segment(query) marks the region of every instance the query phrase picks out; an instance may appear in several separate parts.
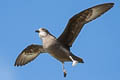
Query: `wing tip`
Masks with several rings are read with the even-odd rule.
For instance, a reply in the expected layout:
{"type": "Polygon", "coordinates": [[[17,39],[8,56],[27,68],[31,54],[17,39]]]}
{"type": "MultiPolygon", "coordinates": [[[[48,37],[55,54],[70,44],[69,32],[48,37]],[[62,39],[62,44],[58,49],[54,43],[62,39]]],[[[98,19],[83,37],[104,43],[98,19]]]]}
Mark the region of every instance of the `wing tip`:
{"type": "Polygon", "coordinates": [[[19,66],[23,66],[28,63],[23,63],[20,61],[16,60],[15,64],[14,65],[14,66],[19,67],[19,66]]]}
{"type": "Polygon", "coordinates": [[[114,5],[116,3],[111,2],[110,3],[106,3],[104,4],[114,5]]]}
{"type": "Polygon", "coordinates": [[[104,6],[113,7],[115,3],[112,2],[108,3],[99,4],[93,7],[99,6],[103,6],[104,4],[104,6]]]}
{"type": "Polygon", "coordinates": [[[115,3],[114,3],[110,2],[112,3],[108,3],[100,4],[99,5],[92,7],[95,8],[93,7],[101,6],[101,7],[98,7],[102,9],[102,7],[102,6],[106,9],[108,10],[112,8],[113,7],[115,3]]]}
{"type": "Polygon", "coordinates": [[[113,7],[115,3],[106,3],[104,4],[109,6],[108,7],[112,8],[113,7]]]}
{"type": "Polygon", "coordinates": [[[14,66],[18,66],[16,67],[22,66],[28,63],[29,62],[26,62],[24,58],[23,58],[21,54],[17,57],[17,58],[14,64],[14,66]]]}
{"type": "Polygon", "coordinates": [[[99,17],[105,13],[109,10],[114,6],[114,3],[105,3],[101,4],[94,6],[88,9],[91,9],[93,11],[91,16],[90,16],[87,18],[85,23],[87,23],[99,17]]]}

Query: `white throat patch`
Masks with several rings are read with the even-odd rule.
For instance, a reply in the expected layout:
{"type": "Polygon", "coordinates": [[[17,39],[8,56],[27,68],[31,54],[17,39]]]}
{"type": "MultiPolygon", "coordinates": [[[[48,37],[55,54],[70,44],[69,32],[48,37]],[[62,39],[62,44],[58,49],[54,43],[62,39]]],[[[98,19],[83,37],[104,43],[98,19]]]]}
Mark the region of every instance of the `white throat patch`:
{"type": "Polygon", "coordinates": [[[46,37],[48,33],[41,31],[39,34],[40,39],[41,38],[46,37]]]}

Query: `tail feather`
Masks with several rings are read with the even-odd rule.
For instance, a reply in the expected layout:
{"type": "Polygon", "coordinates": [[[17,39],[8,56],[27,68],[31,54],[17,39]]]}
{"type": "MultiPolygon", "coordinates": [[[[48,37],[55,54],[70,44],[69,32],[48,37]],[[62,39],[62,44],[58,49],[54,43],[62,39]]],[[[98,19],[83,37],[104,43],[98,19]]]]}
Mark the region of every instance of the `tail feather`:
{"type": "Polygon", "coordinates": [[[71,53],[71,55],[73,59],[78,61],[80,63],[84,63],[83,59],[74,55],[71,53]]]}

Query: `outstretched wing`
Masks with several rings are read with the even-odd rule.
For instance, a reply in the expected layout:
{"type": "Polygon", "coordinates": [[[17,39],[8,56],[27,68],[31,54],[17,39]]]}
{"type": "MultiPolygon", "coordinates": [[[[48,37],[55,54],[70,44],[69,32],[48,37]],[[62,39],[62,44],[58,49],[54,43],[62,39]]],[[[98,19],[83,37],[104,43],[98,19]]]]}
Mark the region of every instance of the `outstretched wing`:
{"type": "Polygon", "coordinates": [[[98,5],[87,9],[77,14],[70,19],[64,31],[60,36],[58,39],[59,41],[67,47],[69,47],[67,48],[71,47],[74,41],[81,30],[84,24],[88,23],[88,22],[93,20],[100,16],[111,8],[113,7],[114,3],[106,3],[104,4],[98,5]]]}
{"type": "Polygon", "coordinates": [[[45,50],[44,50],[42,45],[39,45],[33,44],[31,45],[30,45],[23,50],[17,58],[15,63],[14,66],[21,66],[27,64],[27,63],[32,61],[33,60],[41,53],[45,53],[45,50]]]}

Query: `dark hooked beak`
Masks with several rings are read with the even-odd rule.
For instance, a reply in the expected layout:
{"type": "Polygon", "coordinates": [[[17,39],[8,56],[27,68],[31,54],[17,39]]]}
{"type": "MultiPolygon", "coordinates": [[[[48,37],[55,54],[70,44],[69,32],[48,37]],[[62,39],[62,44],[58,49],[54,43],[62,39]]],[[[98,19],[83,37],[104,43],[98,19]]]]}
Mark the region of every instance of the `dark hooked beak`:
{"type": "Polygon", "coordinates": [[[41,31],[37,30],[35,32],[39,33],[41,31]]]}

